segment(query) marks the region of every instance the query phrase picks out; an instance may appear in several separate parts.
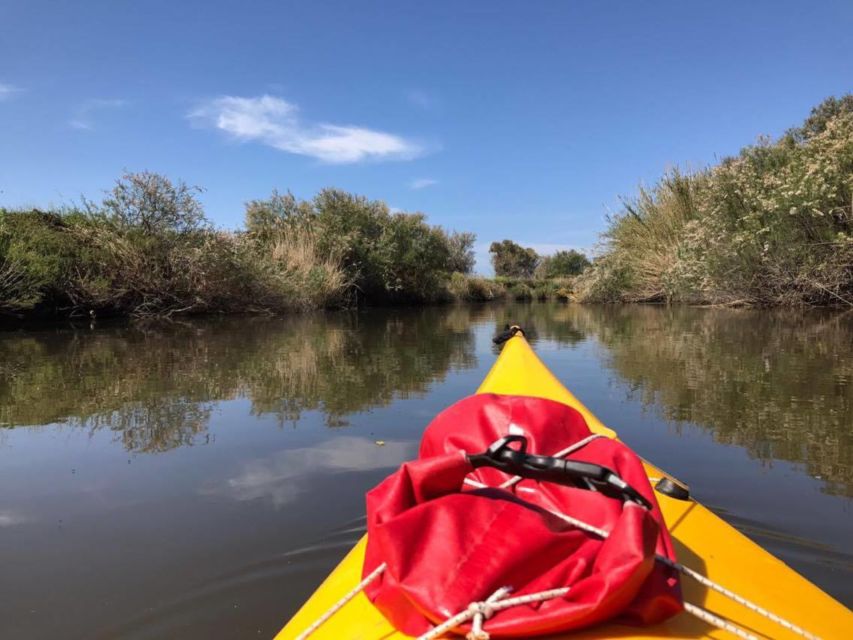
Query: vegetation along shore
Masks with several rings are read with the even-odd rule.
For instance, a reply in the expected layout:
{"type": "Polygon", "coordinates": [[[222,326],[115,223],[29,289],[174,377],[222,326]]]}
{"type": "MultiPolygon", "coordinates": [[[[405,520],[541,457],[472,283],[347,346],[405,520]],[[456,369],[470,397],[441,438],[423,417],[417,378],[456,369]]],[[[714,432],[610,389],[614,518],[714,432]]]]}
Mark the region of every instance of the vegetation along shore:
{"type": "Polygon", "coordinates": [[[625,202],[623,211],[608,222],[601,255],[577,282],[578,294],[583,300],[608,301],[669,301],[761,305],[853,305],[853,94],[831,98],[817,106],[801,126],[789,130],[776,141],[765,139],[710,168],[690,173],[673,170],[652,187],[625,202]]]}
{"type": "Polygon", "coordinates": [[[392,213],[387,204],[334,189],[325,189],[308,201],[281,192],[246,204],[244,229],[233,231],[218,230],[206,218],[196,189],[151,172],[125,174],[103,200],[48,211],[0,209],[0,317],[12,318],[122,315],[141,316],[224,312],[272,312],[353,305],[365,301],[376,304],[476,300],[552,298],[588,302],[676,302],[759,305],[853,305],[853,95],[824,100],[803,123],[775,140],[764,139],[712,167],[689,173],[673,169],[656,184],[625,201],[622,211],[610,219],[593,263],[576,250],[544,257],[509,240],[491,243],[490,252],[496,278],[473,276],[475,235],[430,225],[422,213],[392,213]]]}

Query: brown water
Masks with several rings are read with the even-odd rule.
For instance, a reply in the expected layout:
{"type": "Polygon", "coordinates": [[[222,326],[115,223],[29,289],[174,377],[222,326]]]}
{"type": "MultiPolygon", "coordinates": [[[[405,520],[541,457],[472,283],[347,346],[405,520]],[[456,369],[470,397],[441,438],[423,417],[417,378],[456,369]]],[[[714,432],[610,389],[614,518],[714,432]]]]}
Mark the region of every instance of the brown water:
{"type": "Polygon", "coordinates": [[[340,313],[294,318],[229,318],[150,326],[104,325],[0,334],[0,638],[270,638],[363,532],[363,494],[401,461],[413,456],[421,430],[436,412],[475,389],[496,356],[489,338],[509,319],[531,327],[536,348],[544,360],[592,410],[644,456],[689,482],[696,497],[849,606],[853,597],[853,314],[615,307],[604,308],[537,304],[340,313]]]}

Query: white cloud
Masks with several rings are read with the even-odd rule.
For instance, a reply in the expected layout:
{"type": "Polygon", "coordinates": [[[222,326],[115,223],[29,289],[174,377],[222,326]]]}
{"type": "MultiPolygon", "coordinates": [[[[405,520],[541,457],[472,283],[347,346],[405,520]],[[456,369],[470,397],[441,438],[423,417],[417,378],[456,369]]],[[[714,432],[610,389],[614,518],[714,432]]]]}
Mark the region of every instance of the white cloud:
{"type": "Polygon", "coordinates": [[[75,110],[69,124],[72,128],[83,130],[92,130],[94,127],[94,116],[95,112],[103,110],[121,108],[127,104],[126,100],[118,99],[92,99],[84,102],[75,110]]]}
{"type": "Polygon", "coordinates": [[[414,190],[418,190],[422,189],[438,184],[437,180],[429,178],[420,178],[416,179],[409,183],[409,187],[414,190]]]}
{"type": "Polygon", "coordinates": [[[23,89],[10,84],[0,83],[0,102],[10,98],[16,94],[22,92],[23,89]]]}
{"type": "Polygon", "coordinates": [[[254,141],[290,153],[312,157],[328,163],[352,163],[369,160],[411,159],[424,152],[420,145],[396,135],[352,125],[337,125],[325,123],[307,124],[299,119],[297,106],[275,96],[264,95],[257,97],[224,96],[207,102],[188,114],[189,119],[198,126],[212,127],[242,141],[254,141]]]}

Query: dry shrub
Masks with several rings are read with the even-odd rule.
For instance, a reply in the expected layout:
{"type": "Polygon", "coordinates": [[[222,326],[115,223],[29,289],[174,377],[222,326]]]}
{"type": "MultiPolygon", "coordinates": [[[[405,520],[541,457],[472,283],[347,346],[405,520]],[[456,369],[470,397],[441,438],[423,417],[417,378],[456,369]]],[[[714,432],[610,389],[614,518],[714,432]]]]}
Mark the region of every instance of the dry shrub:
{"type": "Polygon", "coordinates": [[[278,234],[267,247],[261,248],[261,258],[267,266],[269,288],[268,293],[273,299],[278,299],[282,306],[306,309],[327,307],[342,301],[352,287],[352,281],[343,268],[340,253],[336,251],[322,252],[315,236],[308,228],[296,227],[278,234]]]}

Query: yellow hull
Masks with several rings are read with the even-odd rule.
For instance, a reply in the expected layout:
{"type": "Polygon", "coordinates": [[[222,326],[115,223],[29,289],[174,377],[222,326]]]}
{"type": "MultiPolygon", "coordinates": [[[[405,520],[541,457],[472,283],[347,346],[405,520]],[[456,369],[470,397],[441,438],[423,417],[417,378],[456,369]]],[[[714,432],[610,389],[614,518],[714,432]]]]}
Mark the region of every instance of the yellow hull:
{"type": "MultiPolygon", "coordinates": [[[[656,494],[674,541],[678,560],[724,586],[823,639],[853,638],[853,613],[697,502],[681,501],[656,494]]],[[[580,411],[593,431],[615,437],[615,432],[605,426],[564,387],[544,365],[522,336],[509,339],[478,392],[535,396],[562,402],[580,411]]],[[[354,547],[277,636],[276,640],[294,639],[360,581],[366,536],[354,547]]],[[[359,594],[310,636],[311,640],[340,639],[388,640],[408,637],[392,628],[363,594],[359,594]]],[[[704,608],[761,638],[797,638],[801,637],[688,578],[682,578],[684,599],[704,608]]],[[[578,639],[607,638],[643,639],[664,638],[734,638],[731,634],[712,627],[683,612],[660,626],[642,628],[608,625],[559,637],[578,639]]],[[[646,462],[649,478],[658,478],[667,474],[646,462]]]]}

